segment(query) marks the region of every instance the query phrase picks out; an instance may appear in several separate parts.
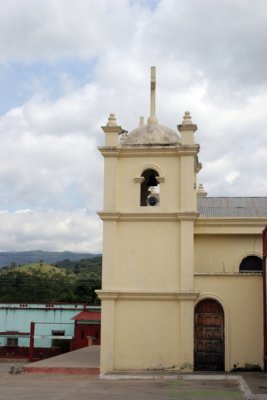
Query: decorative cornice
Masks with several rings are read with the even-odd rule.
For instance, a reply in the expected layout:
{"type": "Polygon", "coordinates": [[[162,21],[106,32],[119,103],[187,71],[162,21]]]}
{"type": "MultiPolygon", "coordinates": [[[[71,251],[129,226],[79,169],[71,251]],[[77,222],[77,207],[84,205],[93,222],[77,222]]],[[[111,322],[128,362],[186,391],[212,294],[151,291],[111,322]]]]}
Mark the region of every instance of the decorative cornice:
{"type": "Polygon", "coordinates": [[[200,148],[201,147],[197,144],[192,144],[194,145],[186,145],[180,146],[179,153],[179,155],[184,156],[191,155],[195,155],[199,152],[200,148]]]}
{"type": "Polygon", "coordinates": [[[121,126],[116,126],[110,125],[112,126],[103,126],[101,127],[104,132],[107,133],[115,133],[120,134],[124,131],[123,130],[121,126]]]}
{"type": "Polygon", "coordinates": [[[101,153],[104,157],[133,157],[148,156],[150,155],[167,157],[172,156],[178,156],[176,157],[185,156],[196,156],[199,151],[200,146],[198,144],[190,145],[182,145],[178,144],[173,146],[140,146],[136,147],[106,146],[99,146],[98,148],[101,153]]]}
{"type": "Polygon", "coordinates": [[[195,234],[227,234],[231,233],[236,234],[256,234],[261,235],[263,230],[267,223],[267,218],[257,217],[259,218],[242,217],[236,218],[228,217],[215,218],[209,217],[199,217],[195,223],[195,234]]]}
{"type": "Polygon", "coordinates": [[[227,277],[246,277],[257,276],[261,277],[262,276],[262,272],[220,272],[195,272],[194,275],[196,277],[227,277]]]}
{"type": "Polygon", "coordinates": [[[194,132],[198,129],[196,124],[190,123],[192,124],[185,124],[187,125],[181,124],[177,125],[177,127],[179,131],[180,132],[187,131],[194,132]]]}
{"type": "Polygon", "coordinates": [[[96,292],[98,296],[102,300],[140,300],[145,301],[143,300],[151,301],[155,300],[166,301],[195,301],[201,292],[197,290],[191,290],[169,291],[148,291],[114,290],[97,290],[96,292]]]}
{"type": "Polygon", "coordinates": [[[168,222],[185,221],[195,221],[199,214],[193,211],[168,213],[164,212],[156,212],[150,207],[151,212],[136,212],[132,213],[126,212],[98,212],[99,217],[104,221],[164,221],[168,222]]]}
{"type": "Polygon", "coordinates": [[[104,157],[118,157],[119,153],[119,147],[115,146],[99,146],[98,148],[101,153],[104,157]]]}

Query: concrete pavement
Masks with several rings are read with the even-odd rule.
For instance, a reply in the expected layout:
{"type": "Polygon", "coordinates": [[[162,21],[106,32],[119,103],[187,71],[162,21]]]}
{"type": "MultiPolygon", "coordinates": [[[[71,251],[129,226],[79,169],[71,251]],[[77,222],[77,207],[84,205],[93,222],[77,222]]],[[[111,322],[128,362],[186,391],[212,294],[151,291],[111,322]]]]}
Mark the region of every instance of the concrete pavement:
{"type": "Polygon", "coordinates": [[[91,346],[55,357],[33,363],[15,363],[10,362],[0,363],[0,400],[111,400],[115,399],[132,400],[157,400],[161,399],[192,400],[240,400],[244,399],[257,400],[267,400],[267,376],[263,373],[248,373],[240,375],[228,374],[179,374],[174,371],[143,371],[138,373],[118,372],[106,375],[99,380],[99,346],[91,346]]]}
{"type": "Polygon", "coordinates": [[[97,375],[99,374],[100,358],[100,346],[90,346],[84,348],[46,359],[39,361],[25,364],[24,368],[26,372],[33,373],[42,373],[65,374],[74,374],[97,375]]]}
{"type": "Polygon", "coordinates": [[[178,379],[170,380],[161,378],[141,380],[134,379],[126,380],[104,380],[92,375],[71,375],[49,374],[37,374],[23,373],[16,375],[10,374],[5,370],[0,373],[0,400],[110,400],[166,400],[170,399],[183,400],[199,399],[220,400],[240,400],[245,399],[240,390],[237,382],[231,381],[215,381],[183,380],[182,376],[178,379]]]}

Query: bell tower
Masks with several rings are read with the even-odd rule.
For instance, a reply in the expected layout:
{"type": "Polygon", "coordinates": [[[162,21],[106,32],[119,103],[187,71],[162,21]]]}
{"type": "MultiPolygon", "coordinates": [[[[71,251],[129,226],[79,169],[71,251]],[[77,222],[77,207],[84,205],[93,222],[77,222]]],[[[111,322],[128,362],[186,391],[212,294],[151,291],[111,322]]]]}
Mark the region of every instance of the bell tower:
{"type": "Polygon", "coordinates": [[[196,198],[196,176],[201,166],[197,157],[199,146],[194,141],[194,134],[198,127],[192,123],[190,113],[186,112],[178,129],[180,135],[159,123],[156,114],[156,69],[152,66],[150,83],[151,111],[146,125],[141,117],[139,126],[128,134],[118,125],[114,114],[110,114],[107,124],[102,128],[105,134],[105,145],[99,149],[104,158],[104,210],[98,213],[103,222],[103,268],[102,289],[97,292],[102,304],[101,373],[120,370],[166,369],[193,370],[193,327],[194,305],[198,293],[194,288],[193,270],[194,240],[194,223],[197,217],[196,198]]]}

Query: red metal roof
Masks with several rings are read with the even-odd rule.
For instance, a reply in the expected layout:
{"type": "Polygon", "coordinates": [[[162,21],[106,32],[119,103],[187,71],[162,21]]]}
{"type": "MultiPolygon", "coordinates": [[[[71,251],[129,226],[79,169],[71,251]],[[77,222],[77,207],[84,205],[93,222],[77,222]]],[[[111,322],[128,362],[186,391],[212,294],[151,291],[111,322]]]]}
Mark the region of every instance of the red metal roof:
{"type": "Polygon", "coordinates": [[[72,320],[81,321],[100,321],[101,319],[101,312],[99,311],[81,311],[81,312],[72,318],[72,320]]]}

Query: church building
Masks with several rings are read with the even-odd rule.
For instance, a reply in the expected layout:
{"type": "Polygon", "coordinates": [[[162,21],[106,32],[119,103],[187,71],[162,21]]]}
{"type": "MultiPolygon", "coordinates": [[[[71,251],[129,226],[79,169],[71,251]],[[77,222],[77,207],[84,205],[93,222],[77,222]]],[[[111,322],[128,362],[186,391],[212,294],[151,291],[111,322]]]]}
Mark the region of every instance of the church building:
{"type": "Polygon", "coordinates": [[[199,146],[195,141],[197,126],[192,120],[190,113],[186,111],[177,132],[160,124],[155,113],[156,79],[155,67],[151,67],[151,112],[146,124],[141,117],[139,127],[128,133],[117,123],[115,115],[111,113],[106,125],[102,127],[105,135],[105,144],[99,149],[104,158],[104,209],[98,213],[103,222],[103,266],[102,289],[97,292],[102,304],[101,349],[100,373],[130,370],[229,371],[250,366],[263,368],[264,362],[262,254],[262,233],[267,222],[267,198],[253,197],[208,197],[202,185],[197,183],[197,175],[201,168],[198,158],[199,146]]]}

